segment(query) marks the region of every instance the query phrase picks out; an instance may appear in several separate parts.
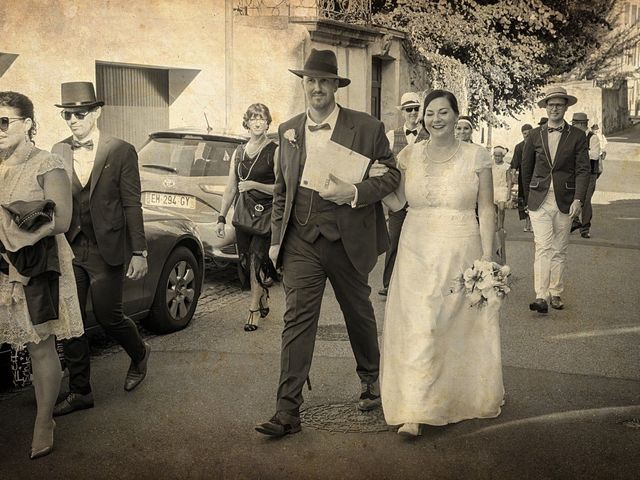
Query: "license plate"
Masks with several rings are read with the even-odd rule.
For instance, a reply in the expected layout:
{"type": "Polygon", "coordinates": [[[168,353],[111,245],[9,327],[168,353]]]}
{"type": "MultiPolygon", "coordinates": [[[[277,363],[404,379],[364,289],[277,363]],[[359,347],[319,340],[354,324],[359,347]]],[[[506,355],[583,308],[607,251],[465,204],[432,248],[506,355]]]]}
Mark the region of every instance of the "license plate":
{"type": "Polygon", "coordinates": [[[161,206],[188,209],[196,209],[196,198],[192,196],[155,192],[145,192],[145,204],[152,206],[161,206]]]}

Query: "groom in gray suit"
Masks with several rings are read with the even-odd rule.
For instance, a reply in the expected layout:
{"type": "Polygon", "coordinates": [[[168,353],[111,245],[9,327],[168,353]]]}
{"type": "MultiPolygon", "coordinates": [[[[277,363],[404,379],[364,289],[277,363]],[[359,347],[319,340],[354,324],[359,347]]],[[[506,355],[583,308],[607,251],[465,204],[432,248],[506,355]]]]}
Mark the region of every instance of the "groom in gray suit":
{"type": "Polygon", "coordinates": [[[369,410],[381,405],[378,382],[379,358],[376,323],[370,299],[368,275],[389,243],[381,199],[397,188],[400,178],[382,123],[368,114],[347,109],[336,104],[335,94],[339,88],[347,86],[351,80],[338,76],[336,56],[331,50],[312,50],[302,70],[289,70],[302,79],[308,110],[283,123],[279,129],[280,145],[272,214],[272,244],[269,255],[276,265],[283,267],[283,282],[286,296],[285,325],[282,335],[281,374],[277,395],[276,414],[268,421],[255,427],[262,434],[278,437],[301,431],[299,410],[303,401],[302,390],[310,369],[323,294],[327,278],[331,282],[338,302],[342,310],[362,386],[358,407],[362,410],[369,410]],[[325,152],[331,140],[369,158],[371,164],[375,159],[389,168],[381,177],[367,178],[354,185],[332,175],[327,188],[319,192],[299,185],[309,151],[325,152]]]}

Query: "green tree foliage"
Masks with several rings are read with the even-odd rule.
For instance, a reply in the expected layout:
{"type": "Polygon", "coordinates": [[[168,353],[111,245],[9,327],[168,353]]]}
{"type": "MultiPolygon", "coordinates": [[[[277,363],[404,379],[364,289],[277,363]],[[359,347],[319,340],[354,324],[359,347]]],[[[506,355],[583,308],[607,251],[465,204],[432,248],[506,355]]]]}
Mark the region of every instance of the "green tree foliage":
{"type": "Polygon", "coordinates": [[[378,9],[373,18],[374,23],[407,32],[407,53],[413,60],[425,62],[434,88],[448,88],[456,93],[470,114],[476,118],[496,124],[496,114],[518,114],[531,105],[543,86],[557,76],[567,74],[580,65],[586,65],[594,52],[603,45],[602,41],[612,29],[609,19],[616,0],[388,0],[383,4],[380,0],[372,4],[378,9]]]}

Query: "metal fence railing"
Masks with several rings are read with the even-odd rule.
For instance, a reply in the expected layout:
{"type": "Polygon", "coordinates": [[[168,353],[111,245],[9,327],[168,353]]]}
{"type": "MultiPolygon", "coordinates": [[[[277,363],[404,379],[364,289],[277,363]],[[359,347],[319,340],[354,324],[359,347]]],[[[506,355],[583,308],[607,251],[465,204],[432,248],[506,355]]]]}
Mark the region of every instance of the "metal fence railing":
{"type": "Polygon", "coordinates": [[[335,20],[347,23],[366,24],[371,23],[371,0],[234,0],[234,11],[241,15],[254,16],[277,16],[300,17],[311,17],[335,20]]]}

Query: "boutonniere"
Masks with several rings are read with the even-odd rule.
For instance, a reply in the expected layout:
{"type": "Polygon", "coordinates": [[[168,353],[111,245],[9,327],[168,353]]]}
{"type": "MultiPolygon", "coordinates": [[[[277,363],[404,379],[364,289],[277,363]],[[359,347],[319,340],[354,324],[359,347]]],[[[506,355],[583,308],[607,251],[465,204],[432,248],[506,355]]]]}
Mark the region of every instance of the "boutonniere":
{"type": "Polygon", "coordinates": [[[285,130],[284,137],[285,139],[289,141],[289,142],[294,148],[298,148],[297,138],[296,137],[296,133],[294,129],[290,129],[286,131],[285,130]]]}

